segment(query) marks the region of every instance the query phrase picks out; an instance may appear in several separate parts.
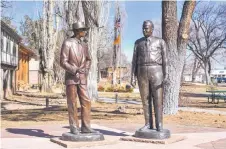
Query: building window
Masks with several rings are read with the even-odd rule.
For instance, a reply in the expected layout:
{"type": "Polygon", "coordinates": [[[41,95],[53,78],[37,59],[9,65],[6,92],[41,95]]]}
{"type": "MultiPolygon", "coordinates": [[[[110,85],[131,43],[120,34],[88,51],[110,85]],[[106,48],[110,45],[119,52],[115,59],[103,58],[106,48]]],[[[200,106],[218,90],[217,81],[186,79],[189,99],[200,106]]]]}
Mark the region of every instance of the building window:
{"type": "Polygon", "coordinates": [[[2,52],[4,47],[3,36],[1,36],[1,37],[1,50],[2,52]]]}
{"type": "Polygon", "coordinates": [[[6,51],[9,55],[10,51],[10,41],[11,40],[7,39],[6,51]]]}
{"type": "Polygon", "coordinates": [[[13,47],[13,56],[16,56],[16,52],[17,54],[16,49],[16,44],[14,42],[13,47]]]}

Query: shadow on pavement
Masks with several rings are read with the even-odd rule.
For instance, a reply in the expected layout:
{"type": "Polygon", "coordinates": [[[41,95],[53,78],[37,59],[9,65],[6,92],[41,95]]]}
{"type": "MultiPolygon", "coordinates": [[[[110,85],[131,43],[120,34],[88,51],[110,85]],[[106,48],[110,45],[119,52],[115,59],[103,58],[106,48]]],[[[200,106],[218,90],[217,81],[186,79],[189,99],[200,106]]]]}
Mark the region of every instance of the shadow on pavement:
{"type": "Polygon", "coordinates": [[[130,136],[123,133],[126,133],[124,132],[119,133],[112,131],[99,129],[95,129],[95,130],[100,132],[101,133],[105,135],[114,136],[130,136]]]}
{"type": "MultiPolygon", "coordinates": [[[[122,132],[120,133],[112,131],[100,129],[93,129],[97,131],[98,131],[104,135],[115,136],[130,136],[125,134],[124,133],[126,132],[122,132]]],[[[65,126],[62,128],[66,128],[69,129],[69,126],[65,126]]]]}
{"type": "Polygon", "coordinates": [[[55,136],[44,133],[44,131],[40,129],[26,129],[12,128],[7,128],[6,131],[7,131],[14,134],[20,134],[30,136],[32,136],[46,138],[58,137],[59,136],[55,136]]]}

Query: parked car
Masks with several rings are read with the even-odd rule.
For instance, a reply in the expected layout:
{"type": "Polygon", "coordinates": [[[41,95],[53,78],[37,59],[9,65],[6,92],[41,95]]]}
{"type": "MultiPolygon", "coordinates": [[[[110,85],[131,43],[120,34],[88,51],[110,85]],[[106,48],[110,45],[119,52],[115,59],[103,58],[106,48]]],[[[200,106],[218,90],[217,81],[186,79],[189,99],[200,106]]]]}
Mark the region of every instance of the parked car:
{"type": "Polygon", "coordinates": [[[217,83],[226,83],[226,78],[217,77],[216,80],[217,78],[217,83]]]}

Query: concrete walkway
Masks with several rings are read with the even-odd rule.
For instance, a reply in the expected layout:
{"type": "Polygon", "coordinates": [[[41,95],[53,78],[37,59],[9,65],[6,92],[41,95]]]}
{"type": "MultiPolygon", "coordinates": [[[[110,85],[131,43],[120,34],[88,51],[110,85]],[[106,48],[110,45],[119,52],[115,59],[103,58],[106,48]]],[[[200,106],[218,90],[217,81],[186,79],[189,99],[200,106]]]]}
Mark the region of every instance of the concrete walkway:
{"type": "MultiPolygon", "coordinates": [[[[106,138],[109,137],[115,140],[119,140],[115,143],[110,145],[97,146],[93,147],[81,147],[81,149],[151,149],[182,149],[180,148],[187,149],[226,149],[226,130],[220,132],[214,131],[203,132],[193,133],[178,133],[173,135],[182,135],[187,137],[187,139],[176,143],[165,145],[161,145],[146,143],[131,142],[123,141],[119,141],[120,137],[124,136],[128,136],[133,134],[133,132],[128,132],[120,129],[116,129],[108,127],[101,126],[93,123],[92,127],[104,134],[106,138]]],[[[63,133],[68,131],[67,125],[62,125],[52,124],[54,125],[34,126],[25,127],[17,128],[10,128],[2,129],[1,132],[2,137],[1,138],[1,149],[61,149],[65,148],[49,141],[50,138],[59,136],[63,133]]]]}

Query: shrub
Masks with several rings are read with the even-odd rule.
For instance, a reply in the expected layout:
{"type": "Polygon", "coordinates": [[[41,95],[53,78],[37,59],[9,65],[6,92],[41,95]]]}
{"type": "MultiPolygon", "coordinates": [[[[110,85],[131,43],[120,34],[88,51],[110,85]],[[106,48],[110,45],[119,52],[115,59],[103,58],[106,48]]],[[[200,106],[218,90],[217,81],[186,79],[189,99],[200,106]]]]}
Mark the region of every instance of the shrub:
{"type": "Polygon", "coordinates": [[[98,91],[104,91],[106,89],[102,86],[98,86],[98,91]]]}
{"type": "Polygon", "coordinates": [[[133,88],[130,88],[125,91],[131,93],[135,90],[133,88]]]}
{"type": "Polygon", "coordinates": [[[114,86],[116,87],[111,86],[110,87],[106,87],[108,88],[104,91],[109,92],[129,92],[129,93],[133,92],[133,88],[126,89],[125,87],[121,86],[114,86]]]}
{"type": "Polygon", "coordinates": [[[108,88],[104,91],[109,92],[114,92],[114,88],[112,87],[106,87],[108,88]]]}
{"type": "Polygon", "coordinates": [[[118,87],[117,90],[119,92],[126,92],[125,88],[121,86],[122,87],[118,87]]]}
{"type": "Polygon", "coordinates": [[[125,90],[128,90],[132,88],[130,84],[129,86],[128,83],[125,88],[127,89],[125,90]]]}

